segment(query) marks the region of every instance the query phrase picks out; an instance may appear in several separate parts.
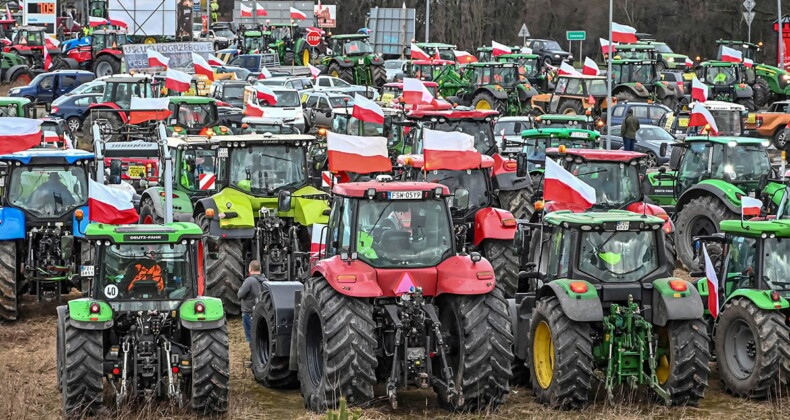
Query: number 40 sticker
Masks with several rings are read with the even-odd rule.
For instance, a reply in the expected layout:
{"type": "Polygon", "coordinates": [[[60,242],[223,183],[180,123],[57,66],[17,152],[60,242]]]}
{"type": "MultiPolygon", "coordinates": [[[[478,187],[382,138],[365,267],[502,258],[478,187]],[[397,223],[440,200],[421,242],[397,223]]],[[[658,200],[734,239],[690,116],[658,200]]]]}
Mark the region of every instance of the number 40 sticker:
{"type": "Polygon", "coordinates": [[[104,293],[107,299],[112,299],[118,296],[118,288],[115,284],[111,284],[104,287],[104,293]]]}

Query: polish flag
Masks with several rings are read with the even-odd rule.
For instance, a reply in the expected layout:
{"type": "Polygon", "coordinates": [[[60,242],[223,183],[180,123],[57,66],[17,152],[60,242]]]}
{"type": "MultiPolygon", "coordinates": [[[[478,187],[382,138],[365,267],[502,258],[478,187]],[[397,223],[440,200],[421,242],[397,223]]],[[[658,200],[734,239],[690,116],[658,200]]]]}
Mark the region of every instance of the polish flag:
{"type": "Polygon", "coordinates": [[[616,51],[616,47],[611,43],[607,40],[599,37],[599,41],[601,46],[602,54],[607,54],[611,51],[609,50],[616,51]]]}
{"type": "Polygon", "coordinates": [[[716,272],[708,254],[705,246],[702,246],[703,250],[703,254],[705,261],[705,274],[707,279],[708,291],[708,309],[711,315],[714,319],[718,317],[719,311],[719,284],[716,272]]]}
{"type": "Polygon", "coordinates": [[[126,29],[128,29],[128,25],[124,21],[116,19],[109,19],[109,23],[112,25],[120,27],[126,29]]]}
{"type": "Polygon", "coordinates": [[[692,107],[688,124],[688,127],[705,127],[710,132],[717,136],[719,131],[714,118],[708,109],[700,102],[696,102],[692,107]]]}
{"type": "Polygon", "coordinates": [[[544,200],[567,203],[585,209],[592,207],[596,202],[596,193],[594,188],[580,180],[553,160],[547,157],[545,161],[544,184],[544,200]]]}
{"type": "Polygon", "coordinates": [[[191,84],[192,76],[186,73],[168,68],[166,74],[165,87],[170,90],[173,90],[177,92],[185,92],[189,89],[191,84]]]}
{"type": "Polygon", "coordinates": [[[742,218],[745,216],[759,216],[761,212],[762,202],[758,199],[747,196],[742,196],[741,210],[742,218]]]}
{"type": "Polygon", "coordinates": [[[367,137],[338,134],[330,131],[327,135],[327,146],[329,166],[330,171],[336,173],[342,171],[348,171],[357,173],[388,172],[392,170],[391,162],[388,156],[387,141],[386,137],[367,137]]]}
{"type": "Polygon", "coordinates": [[[246,6],[242,3],[240,3],[240,7],[241,17],[253,17],[252,8],[246,6]]]}
{"type": "Polygon", "coordinates": [[[260,17],[261,16],[268,16],[268,14],[266,10],[258,3],[256,3],[257,6],[256,15],[260,17]]]}
{"type": "Polygon", "coordinates": [[[43,64],[44,70],[45,70],[49,71],[52,66],[52,58],[48,51],[48,45],[45,45],[45,48],[43,48],[43,64]]]}
{"type": "Polygon", "coordinates": [[[130,191],[108,187],[93,180],[89,180],[89,195],[88,206],[89,220],[93,222],[117,225],[124,224],[131,224],[135,223],[139,220],[139,216],[133,205],[132,194],[130,191]]]}
{"type": "Polygon", "coordinates": [[[425,128],[423,132],[423,150],[425,162],[424,167],[425,170],[440,170],[444,169],[453,170],[462,170],[479,168],[481,164],[481,154],[474,147],[474,136],[457,131],[438,131],[425,128]]]}
{"type": "Polygon", "coordinates": [[[89,19],[89,26],[91,27],[95,27],[103,25],[108,25],[109,21],[106,19],[98,17],[90,16],[89,19]]]}
{"type": "Polygon", "coordinates": [[[264,109],[261,107],[251,102],[247,102],[246,105],[245,109],[243,112],[244,115],[252,117],[263,117],[264,115],[264,109]]]}
{"type": "Polygon", "coordinates": [[[507,46],[492,40],[492,55],[496,57],[497,56],[506,54],[510,54],[512,53],[512,49],[511,48],[507,46]]]}
{"type": "Polygon", "coordinates": [[[636,29],[632,27],[612,22],[612,42],[625,43],[637,43],[636,33],[636,29]]]}
{"type": "Polygon", "coordinates": [[[462,64],[467,64],[472,62],[476,62],[479,60],[478,59],[469,53],[465,51],[461,51],[455,50],[453,52],[455,56],[456,60],[457,63],[462,64]]]}
{"type": "Polygon", "coordinates": [[[305,20],[306,18],[306,14],[297,9],[292,7],[290,7],[290,17],[291,19],[300,20],[305,20]]]}
{"type": "Polygon", "coordinates": [[[260,84],[256,84],[254,88],[255,88],[256,94],[257,99],[265,101],[270,105],[275,105],[277,102],[277,97],[274,91],[270,87],[260,84]]]}
{"type": "Polygon", "coordinates": [[[27,150],[38,145],[42,142],[41,120],[17,117],[4,117],[0,119],[0,154],[5,154],[18,152],[27,150]]]}
{"type": "Polygon", "coordinates": [[[364,122],[380,124],[384,124],[384,116],[383,111],[379,105],[372,101],[358,94],[355,93],[354,104],[352,111],[352,117],[364,122]]]}
{"type": "Polygon", "coordinates": [[[690,58],[687,57],[685,60],[685,63],[684,63],[686,67],[692,67],[694,63],[693,62],[690,58]]]}
{"type": "Polygon", "coordinates": [[[413,60],[430,60],[430,56],[417,46],[416,44],[412,43],[410,49],[410,59],[413,60]]]}
{"type": "Polygon", "coordinates": [[[579,76],[581,75],[574,67],[569,64],[565,62],[562,62],[559,68],[559,74],[562,75],[579,76]]]}
{"type": "Polygon", "coordinates": [[[146,52],[148,60],[148,67],[162,67],[167,68],[169,63],[169,59],[162,54],[156,51],[147,48],[146,52]]]}
{"type": "Polygon", "coordinates": [[[201,56],[193,52],[192,53],[192,59],[193,61],[195,74],[201,74],[207,76],[209,80],[214,81],[215,77],[213,69],[205,59],[201,56]]]}
{"type": "Polygon", "coordinates": [[[748,58],[744,58],[743,63],[745,66],[750,68],[754,66],[753,60],[748,58]]]}
{"type": "Polygon", "coordinates": [[[706,102],[708,95],[708,86],[703,83],[696,78],[692,78],[692,87],[691,94],[692,100],[696,100],[700,102],[706,102]]]}
{"type": "Polygon", "coordinates": [[[212,54],[209,54],[208,63],[213,66],[225,66],[226,64],[224,61],[212,54]]]}
{"type": "Polygon", "coordinates": [[[171,112],[168,108],[170,103],[168,98],[148,98],[132,97],[130,104],[130,115],[129,124],[138,124],[147,121],[160,121],[164,120],[170,116],[171,112]]]}
{"type": "Polygon", "coordinates": [[[731,48],[724,46],[722,46],[721,56],[722,54],[721,60],[725,62],[741,63],[743,60],[741,51],[731,48]]]}
{"type": "Polygon", "coordinates": [[[584,63],[582,74],[585,75],[597,76],[599,73],[599,69],[597,65],[593,60],[588,57],[586,57],[584,63]]]}
{"type": "Polygon", "coordinates": [[[314,66],[308,63],[308,67],[310,72],[314,79],[315,79],[321,74],[321,70],[314,66]]]}
{"type": "Polygon", "coordinates": [[[258,76],[258,79],[261,80],[269,78],[273,77],[272,76],[272,75],[268,69],[264,66],[265,67],[262,67],[260,72],[258,76]]]}
{"type": "Polygon", "coordinates": [[[420,80],[412,78],[404,78],[403,83],[403,101],[405,104],[420,105],[436,105],[436,100],[420,80]]]}
{"type": "Polygon", "coordinates": [[[310,264],[314,264],[318,261],[320,253],[325,250],[326,244],[326,230],[323,228],[327,226],[323,224],[316,223],[312,225],[311,241],[310,256],[310,264]]]}

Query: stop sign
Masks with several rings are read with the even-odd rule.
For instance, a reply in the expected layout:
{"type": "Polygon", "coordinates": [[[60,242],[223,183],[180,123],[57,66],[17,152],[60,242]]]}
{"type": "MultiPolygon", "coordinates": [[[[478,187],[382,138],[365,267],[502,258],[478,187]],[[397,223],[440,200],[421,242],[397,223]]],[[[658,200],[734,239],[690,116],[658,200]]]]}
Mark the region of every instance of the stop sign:
{"type": "Polygon", "coordinates": [[[315,47],[319,45],[321,41],[321,36],[318,32],[314,31],[310,31],[307,35],[306,40],[307,44],[313,47],[315,47]]]}

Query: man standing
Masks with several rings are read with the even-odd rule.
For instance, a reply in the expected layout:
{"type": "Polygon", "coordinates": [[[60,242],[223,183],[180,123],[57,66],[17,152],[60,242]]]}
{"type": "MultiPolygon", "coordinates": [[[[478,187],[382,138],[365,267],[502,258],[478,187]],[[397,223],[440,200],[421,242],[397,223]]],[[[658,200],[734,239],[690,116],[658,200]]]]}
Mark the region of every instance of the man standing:
{"type": "Polygon", "coordinates": [[[624,147],[624,151],[633,151],[636,140],[636,134],[640,127],[639,119],[635,117],[633,113],[633,109],[628,109],[627,114],[622,126],[622,135],[624,147]]]}
{"type": "Polygon", "coordinates": [[[246,278],[238,291],[238,298],[240,299],[243,325],[247,343],[251,341],[251,318],[256,301],[262,290],[261,283],[268,280],[261,272],[261,266],[259,260],[252,260],[249,265],[249,277],[246,278]]]}

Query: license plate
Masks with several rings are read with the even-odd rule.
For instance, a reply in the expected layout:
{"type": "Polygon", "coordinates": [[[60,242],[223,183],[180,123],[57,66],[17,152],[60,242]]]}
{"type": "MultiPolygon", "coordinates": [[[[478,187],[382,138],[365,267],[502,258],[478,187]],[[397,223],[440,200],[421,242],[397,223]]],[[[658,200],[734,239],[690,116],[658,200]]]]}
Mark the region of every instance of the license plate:
{"type": "Polygon", "coordinates": [[[423,194],[422,191],[394,191],[389,193],[389,199],[395,200],[404,199],[421,199],[423,194]]]}
{"type": "Polygon", "coordinates": [[[626,221],[618,221],[616,225],[616,231],[628,231],[630,228],[630,222],[626,221]]]}
{"type": "Polygon", "coordinates": [[[589,137],[589,133],[583,132],[571,132],[570,135],[571,138],[587,138],[589,137]]]}
{"type": "Polygon", "coordinates": [[[94,266],[90,265],[92,266],[80,266],[80,276],[85,277],[90,277],[94,276],[94,266]]]}
{"type": "Polygon", "coordinates": [[[129,177],[134,178],[142,178],[145,174],[145,166],[130,166],[128,169],[127,173],[129,177]]]}
{"type": "Polygon", "coordinates": [[[689,121],[689,119],[687,118],[682,118],[678,119],[678,126],[683,128],[688,127],[689,121]]]}

